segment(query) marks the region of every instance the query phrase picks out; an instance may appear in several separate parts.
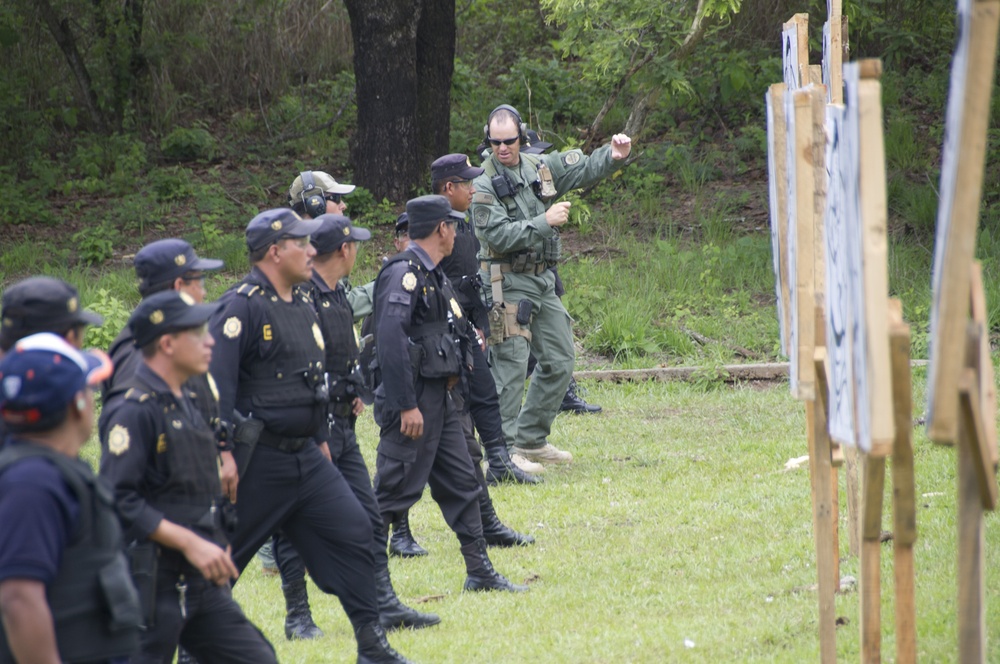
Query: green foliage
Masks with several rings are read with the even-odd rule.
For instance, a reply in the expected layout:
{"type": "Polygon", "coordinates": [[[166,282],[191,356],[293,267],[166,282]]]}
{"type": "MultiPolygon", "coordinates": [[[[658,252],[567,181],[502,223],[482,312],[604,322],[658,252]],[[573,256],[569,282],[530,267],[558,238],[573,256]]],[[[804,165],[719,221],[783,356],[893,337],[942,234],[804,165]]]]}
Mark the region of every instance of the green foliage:
{"type": "Polygon", "coordinates": [[[165,158],[176,161],[201,161],[213,159],[217,152],[217,143],[211,134],[203,128],[199,127],[191,128],[176,128],[160,141],[160,149],[165,158]]]}
{"type": "Polygon", "coordinates": [[[655,354],[660,350],[653,337],[652,311],[643,304],[628,300],[610,302],[601,315],[595,331],[586,337],[585,346],[591,350],[609,356],[616,360],[623,359],[632,359],[638,356],[655,354]]]}
{"type": "Polygon", "coordinates": [[[86,308],[104,317],[104,324],[99,327],[91,326],[87,328],[84,343],[85,347],[108,349],[118,334],[126,325],[133,309],[128,304],[117,297],[107,288],[99,288],[94,296],[86,302],[86,308]]]}
{"type": "Polygon", "coordinates": [[[393,227],[399,214],[396,205],[384,197],[381,201],[376,201],[371,191],[359,185],[352,194],[346,200],[349,205],[347,213],[355,222],[369,227],[386,226],[393,227]]]}
{"type": "Polygon", "coordinates": [[[99,226],[84,228],[73,235],[73,241],[78,258],[87,264],[96,265],[106,262],[113,256],[115,244],[114,239],[115,231],[108,223],[99,226]]]}

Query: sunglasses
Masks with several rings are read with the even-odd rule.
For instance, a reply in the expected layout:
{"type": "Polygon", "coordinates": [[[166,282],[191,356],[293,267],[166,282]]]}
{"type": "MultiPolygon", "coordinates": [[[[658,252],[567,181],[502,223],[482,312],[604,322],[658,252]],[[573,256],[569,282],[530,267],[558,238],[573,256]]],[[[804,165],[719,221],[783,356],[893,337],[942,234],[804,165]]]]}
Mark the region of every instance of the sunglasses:
{"type": "Polygon", "coordinates": [[[327,201],[332,202],[336,204],[340,203],[342,199],[342,194],[324,193],[324,199],[327,201]]]}
{"type": "Polygon", "coordinates": [[[507,146],[511,146],[519,141],[519,137],[515,137],[507,139],[497,139],[489,138],[488,140],[490,144],[494,146],[498,146],[502,144],[507,146]]]}

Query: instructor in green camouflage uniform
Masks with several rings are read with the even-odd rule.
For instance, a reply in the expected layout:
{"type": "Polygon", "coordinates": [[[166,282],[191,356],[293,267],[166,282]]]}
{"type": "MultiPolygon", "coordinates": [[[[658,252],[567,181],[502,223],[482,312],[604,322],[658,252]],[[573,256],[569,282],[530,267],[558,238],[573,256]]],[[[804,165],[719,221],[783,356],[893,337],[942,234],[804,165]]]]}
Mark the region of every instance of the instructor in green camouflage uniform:
{"type": "Polygon", "coordinates": [[[548,268],[556,264],[560,256],[559,227],[568,221],[570,203],[554,201],[572,189],[589,186],[622,167],[632,148],[628,135],[614,134],[610,145],[601,147],[588,157],[579,150],[540,155],[521,153],[527,129],[516,109],[503,104],[492,111],[483,130],[493,153],[483,163],[485,172],[474,181],[475,191],[471,211],[476,233],[482,245],[480,255],[483,281],[493,298],[490,357],[499,395],[505,438],[514,444],[514,452],[540,463],[570,463],[572,455],[546,442],[572,374],[575,355],[570,317],[554,291],[555,277],[548,268]],[[530,346],[538,361],[522,408],[521,403],[530,346]]]}

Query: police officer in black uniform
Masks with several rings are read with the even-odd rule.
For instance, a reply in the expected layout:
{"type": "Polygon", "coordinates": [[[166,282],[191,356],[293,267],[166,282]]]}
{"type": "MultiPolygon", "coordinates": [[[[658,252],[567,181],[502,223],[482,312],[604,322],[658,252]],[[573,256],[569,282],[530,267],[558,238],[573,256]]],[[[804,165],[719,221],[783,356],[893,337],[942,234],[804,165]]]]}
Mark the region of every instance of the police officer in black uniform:
{"type": "MultiPolygon", "coordinates": [[[[353,312],[347,301],[344,287],[339,282],[352,271],[358,252],[358,242],[369,240],[372,234],[366,229],[354,226],[348,217],[337,214],[323,214],[315,219],[322,225],[310,238],[317,252],[310,284],[312,297],[323,333],[330,401],[327,423],[329,430],[326,437],[332,461],[338,468],[371,519],[373,531],[375,574],[381,624],[387,630],[401,627],[420,628],[438,624],[441,619],[435,614],[422,614],[404,605],[398,598],[391,583],[386,550],[386,533],[374,494],[368,470],[356,440],[355,423],[364,406],[361,396],[365,389],[358,364],[359,350],[353,323],[353,312]]],[[[304,566],[300,558],[284,537],[276,537],[276,553],[284,585],[304,578],[304,566]]]]}
{"type": "MultiPolygon", "coordinates": [[[[497,515],[488,490],[488,482],[510,481],[522,483],[537,483],[539,479],[516,466],[509,455],[504,437],[496,388],[481,341],[483,332],[488,335],[489,323],[485,305],[481,297],[482,282],[479,276],[478,241],[467,219],[455,223],[456,236],[452,253],[441,260],[441,268],[455,288],[456,297],[469,324],[467,329],[471,336],[468,343],[473,359],[473,371],[465,375],[452,395],[458,409],[476,476],[481,486],[479,501],[485,541],[490,546],[508,546],[527,545],[535,542],[531,536],[522,534],[503,524],[497,515]],[[489,463],[486,476],[481,471],[482,449],[476,439],[473,423],[481,434],[489,463]]],[[[480,168],[472,167],[466,154],[449,154],[434,161],[431,166],[432,191],[447,198],[453,210],[464,213],[471,203],[473,193],[472,180],[484,171],[480,168]]],[[[424,551],[413,538],[406,516],[393,523],[393,535],[390,548],[405,557],[424,551]]]]}
{"type": "MultiPolygon", "coordinates": [[[[173,290],[187,294],[198,304],[203,303],[206,293],[204,283],[205,273],[219,270],[223,265],[222,260],[199,258],[189,243],[181,239],[170,238],[151,242],[135,254],[134,266],[139,282],[139,293],[144,298],[164,290],[173,290]]],[[[238,478],[232,452],[232,442],[225,439],[226,431],[221,428],[218,407],[217,389],[209,372],[191,377],[185,387],[194,394],[193,401],[203,417],[216,432],[219,448],[223,494],[235,503],[238,478]]],[[[134,344],[130,327],[126,325],[109,347],[108,352],[114,364],[113,375],[101,385],[106,399],[116,387],[131,377],[142,362],[141,356],[134,344]]]]}
{"type": "Polygon", "coordinates": [[[124,664],[138,646],[139,604],[122,550],[121,533],[111,493],[77,454],[91,435],[94,419],[93,389],[110,370],[110,360],[102,352],[82,353],[54,333],[40,333],[22,338],[0,363],[0,412],[11,433],[0,457],[0,662],[96,662],[124,664]]]}
{"type": "MultiPolygon", "coordinates": [[[[487,480],[493,484],[503,481],[522,483],[537,483],[540,479],[522,470],[511,459],[503,433],[496,386],[491,374],[485,352],[481,349],[477,333],[476,346],[480,346],[480,352],[475,352],[473,374],[467,382],[468,390],[467,408],[482,438],[489,467],[486,474],[487,480]]],[[[441,267],[454,286],[459,303],[475,329],[488,336],[490,329],[486,306],[482,297],[483,284],[479,274],[480,265],[477,256],[480,249],[480,243],[469,220],[464,218],[456,224],[456,237],[453,253],[442,260],[441,267]]],[[[465,213],[471,203],[474,190],[472,180],[483,173],[483,169],[472,166],[465,154],[448,154],[434,161],[431,167],[432,193],[446,196],[453,209],[465,213]]],[[[473,454],[473,460],[482,459],[482,455],[477,448],[473,454]]],[[[538,464],[531,464],[541,471],[545,469],[538,464]]]]}
{"type": "Polygon", "coordinates": [[[112,484],[122,521],[130,538],[134,577],[144,603],[146,629],[136,662],[169,664],[179,643],[200,662],[277,662],[273,648],[233,601],[228,583],[239,575],[229,553],[225,528],[233,518],[221,493],[216,436],[193,403],[186,381],[208,369],[214,343],[206,324],[217,306],[198,304],[188,294],[168,289],[143,299],[128,321],[134,345],[141,350],[143,363],[109,395],[99,425],[102,443],[101,475],[112,484]]]}
{"type": "MultiPolygon", "coordinates": [[[[49,332],[61,337],[75,348],[81,349],[87,325],[100,325],[104,322],[101,316],[81,308],[79,294],[76,288],[62,280],[45,276],[36,276],[17,282],[4,291],[0,313],[0,358],[19,340],[27,336],[41,332],[49,332]]],[[[0,448],[4,447],[5,425],[0,418],[0,448]]]]}
{"type": "Polygon", "coordinates": [[[221,412],[234,420],[237,463],[241,478],[240,498],[237,504],[238,526],[232,539],[236,566],[243,570],[259,547],[274,533],[280,530],[302,557],[319,589],[338,596],[355,630],[360,663],[408,661],[390,647],[381,626],[375,584],[371,521],[339,469],[331,463],[325,423],[329,399],[325,378],[325,343],[306,283],[310,278],[315,251],[308,238],[321,225],[313,220],[304,220],[287,208],[260,212],[249,224],[245,233],[252,266],[251,273],[220,298],[221,307],[211,321],[211,330],[217,341],[210,367],[219,387],[221,412]]]}
{"type": "Polygon", "coordinates": [[[453,251],[456,224],[464,215],[453,211],[445,197],[433,195],[413,199],[407,203],[410,246],[384,263],[375,285],[374,334],[380,382],[376,392],[375,418],[380,427],[375,486],[377,500],[387,527],[395,515],[409,509],[420,497],[427,483],[445,518],[458,537],[467,569],[466,590],[491,590],[526,591],[526,586],[514,584],[494,570],[486,549],[478,501],[480,490],[463,431],[450,391],[472,364],[468,323],[450,283],[438,263],[453,251]]]}

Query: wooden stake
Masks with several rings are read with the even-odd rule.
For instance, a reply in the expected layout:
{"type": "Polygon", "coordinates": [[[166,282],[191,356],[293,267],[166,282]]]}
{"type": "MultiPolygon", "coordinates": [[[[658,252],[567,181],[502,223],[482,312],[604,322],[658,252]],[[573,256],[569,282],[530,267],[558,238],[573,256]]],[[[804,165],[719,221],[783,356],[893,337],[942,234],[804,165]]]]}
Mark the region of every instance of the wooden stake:
{"type": "MultiPolygon", "coordinates": [[[[807,422],[810,446],[810,468],[812,472],[814,536],[817,555],[817,568],[821,662],[825,664],[836,662],[835,607],[835,594],[839,585],[838,570],[838,554],[835,534],[837,526],[834,514],[835,494],[836,485],[832,481],[833,474],[827,425],[824,390],[817,390],[823,397],[807,402],[807,422]]],[[[817,367],[825,363],[825,348],[816,348],[814,357],[817,367]]]]}
{"type": "Polygon", "coordinates": [[[960,428],[964,431],[971,454],[983,508],[991,511],[996,509],[998,492],[996,470],[992,463],[990,452],[987,446],[986,424],[983,420],[979,387],[979,368],[982,362],[980,354],[981,338],[984,333],[982,322],[970,322],[968,332],[968,362],[973,368],[965,368],[959,379],[960,411],[960,428]]]}
{"type": "Polygon", "coordinates": [[[806,89],[793,92],[795,143],[794,148],[795,162],[786,166],[795,169],[795,181],[796,265],[789,267],[793,272],[798,310],[793,317],[797,322],[797,348],[798,366],[790,369],[798,372],[798,400],[815,401],[815,374],[813,358],[816,336],[816,319],[814,315],[815,237],[814,209],[815,179],[813,140],[812,93],[806,89]]]}
{"type": "Polygon", "coordinates": [[[792,16],[790,20],[783,24],[783,31],[793,26],[796,28],[798,50],[799,76],[799,87],[806,86],[809,82],[809,67],[808,63],[809,59],[808,38],[808,13],[797,13],[792,16]]]}
{"type": "MultiPolygon", "coordinates": [[[[998,438],[996,425],[997,413],[997,391],[991,355],[989,334],[982,334],[979,353],[979,386],[981,401],[982,422],[984,426],[985,439],[983,441],[989,453],[990,465],[996,468],[998,461],[998,438]]],[[[987,329],[989,316],[987,310],[981,263],[977,260],[972,263],[970,273],[971,278],[970,299],[971,315],[973,320],[983,325],[982,329],[987,329]]]]}
{"type": "Polygon", "coordinates": [[[772,151],[770,155],[773,159],[771,190],[774,195],[770,203],[774,208],[772,219],[777,234],[776,263],[778,270],[776,276],[782,305],[781,309],[783,338],[782,347],[785,352],[790,354],[791,296],[789,289],[792,279],[789,275],[788,254],[788,232],[787,125],[785,115],[784,96],[787,88],[784,83],[770,86],[768,94],[773,123],[772,132],[772,151]]]}
{"type": "Polygon", "coordinates": [[[868,343],[868,380],[870,403],[858,406],[870,408],[871,434],[871,455],[885,458],[890,454],[894,431],[892,412],[892,389],[887,316],[888,280],[887,204],[881,87],[876,72],[882,68],[879,60],[862,60],[858,94],[860,153],[860,196],[863,244],[866,332],[868,343]]]}
{"type": "Polygon", "coordinates": [[[910,364],[910,327],[903,322],[901,301],[892,298],[889,305],[890,328],[890,348],[892,364],[894,414],[896,435],[894,441],[892,459],[893,508],[894,530],[893,549],[894,553],[896,656],[897,664],[914,664],[916,660],[916,625],[914,544],[917,538],[912,432],[912,388],[910,364]]]}
{"type": "Polygon", "coordinates": [[[879,663],[881,655],[881,617],[880,568],[882,511],[885,470],[885,458],[861,454],[863,474],[862,508],[863,512],[859,583],[860,605],[860,632],[862,647],[861,661],[866,664],[879,663]]]}

